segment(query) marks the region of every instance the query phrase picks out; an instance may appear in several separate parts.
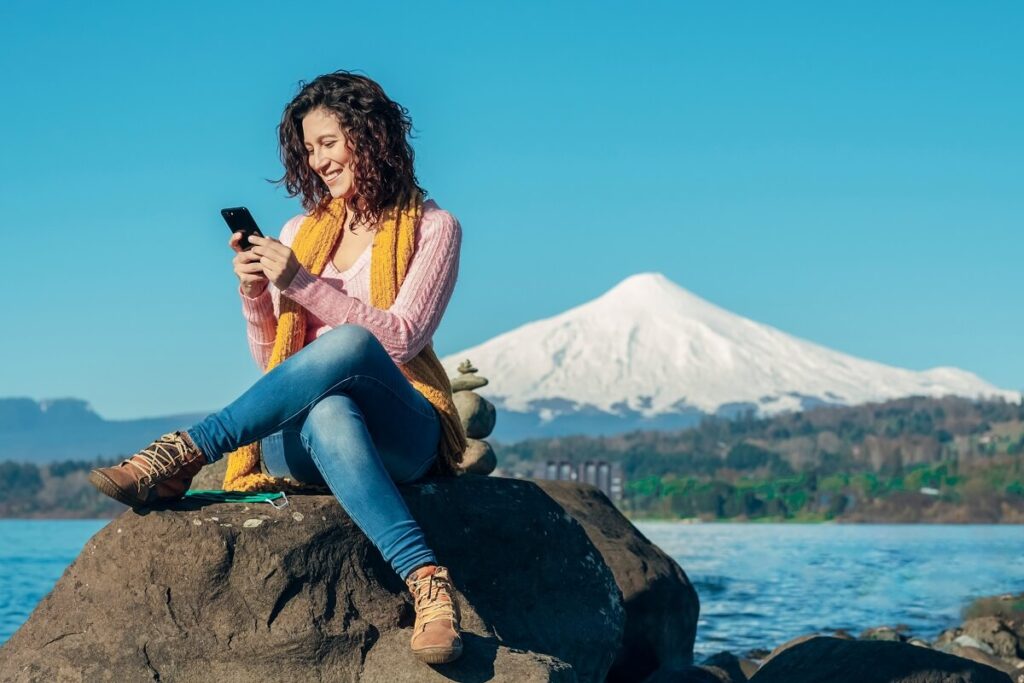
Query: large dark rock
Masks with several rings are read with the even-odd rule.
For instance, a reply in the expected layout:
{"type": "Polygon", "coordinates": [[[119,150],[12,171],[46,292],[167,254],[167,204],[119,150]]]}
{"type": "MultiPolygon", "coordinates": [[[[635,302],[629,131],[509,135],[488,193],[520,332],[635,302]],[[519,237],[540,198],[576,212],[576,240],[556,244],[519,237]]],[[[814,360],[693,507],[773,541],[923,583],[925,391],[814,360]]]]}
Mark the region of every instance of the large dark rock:
{"type": "Polygon", "coordinates": [[[533,482],[468,475],[453,479],[428,479],[400,489],[442,563],[449,567],[463,607],[464,656],[453,664],[430,667],[413,658],[408,645],[414,614],[406,587],[332,496],[294,496],[287,508],[276,510],[267,505],[180,503],[165,509],[127,511],[96,534],[27,621],[0,650],[0,680],[7,681],[356,681],[603,681],[617,653],[625,621],[621,594],[611,572],[581,526],[533,482]]]}
{"type": "Polygon", "coordinates": [[[641,681],[658,671],[682,671],[692,664],[699,608],[699,597],[685,573],[675,561],[645,537],[616,509],[599,489],[590,485],[563,481],[536,481],[542,488],[580,522],[612,571],[622,592],[626,610],[626,628],[621,647],[608,675],[609,683],[641,681]]]}
{"type": "Polygon", "coordinates": [[[1010,679],[1006,674],[984,665],[959,657],[902,642],[882,641],[860,641],[818,636],[792,645],[770,658],[750,679],[750,683],[1009,683],[1010,679]]]}

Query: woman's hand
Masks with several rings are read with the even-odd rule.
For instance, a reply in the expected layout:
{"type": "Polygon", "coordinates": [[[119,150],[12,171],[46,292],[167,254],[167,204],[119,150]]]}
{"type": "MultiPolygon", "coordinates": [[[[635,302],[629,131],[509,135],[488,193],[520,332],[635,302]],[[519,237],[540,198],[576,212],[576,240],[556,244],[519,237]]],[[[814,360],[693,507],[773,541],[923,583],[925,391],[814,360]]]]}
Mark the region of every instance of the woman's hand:
{"type": "Polygon", "coordinates": [[[253,253],[252,249],[244,251],[241,246],[242,232],[234,232],[229,241],[229,245],[236,253],[232,263],[234,271],[240,282],[241,289],[246,296],[254,298],[260,295],[266,290],[268,279],[265,275],[260,260],[260,256],[253,253]]]}
{"type": "Polygon", "coordinates": [[[276,239],[269,237],[250,236],[250,242],[255,245],[251,250],[259,258],[258,262],[262,267],[264,275],[280,290],[286,289],[290,284],[301,266],[293,251],[276,239]]]}

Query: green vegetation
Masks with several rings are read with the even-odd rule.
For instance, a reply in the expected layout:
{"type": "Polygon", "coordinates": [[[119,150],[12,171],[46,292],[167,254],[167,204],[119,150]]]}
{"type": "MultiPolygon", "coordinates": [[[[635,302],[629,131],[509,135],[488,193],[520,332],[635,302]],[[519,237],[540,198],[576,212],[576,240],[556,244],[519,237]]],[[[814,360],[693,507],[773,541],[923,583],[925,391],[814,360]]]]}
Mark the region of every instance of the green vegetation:
{"type": "Polygon", "coordinates": [[[627,483],[623,509],[633,517],[821,521],[840,519],[867,521],[929,521],[1024,522],[1024,406],[1000,401],[977,402],[956,398],[932,399],[915,397],[882,403],[843,408],[822,408],[764,419],[748,415],[736,420],[708,419],[696,428],[675,432],[638,432],[607,437],[572,437],[531,440],[511,445],[495,445],[499,462],[504,469],[530,476],[533,463],[551,460],[606,460],[620,463],[627,483]]]}
{"type": "MultiPolygon", "coordinates": [[[[532,476],[535,462],[605,460],[620,463],[627,483],[622,509],[632,517],[816,521],[838,519],[856,521],[903,521],[1024,522],[1024,406],[998,401],[977,402],[955,398],[910,398],[846,408],[823,408],[761,420],[748,415],[735,420],[711,419],[692,429],[675,432],[640,431],[608,437],[570,437],[530,440],[511,445],[494,444],[502,471],[532,476]]],[[[94,490],[85,477],[98,462],[62,462],[43,466],[3,461],[0,465],[0,517],[107,517],[125,508],[94,490]]]]}

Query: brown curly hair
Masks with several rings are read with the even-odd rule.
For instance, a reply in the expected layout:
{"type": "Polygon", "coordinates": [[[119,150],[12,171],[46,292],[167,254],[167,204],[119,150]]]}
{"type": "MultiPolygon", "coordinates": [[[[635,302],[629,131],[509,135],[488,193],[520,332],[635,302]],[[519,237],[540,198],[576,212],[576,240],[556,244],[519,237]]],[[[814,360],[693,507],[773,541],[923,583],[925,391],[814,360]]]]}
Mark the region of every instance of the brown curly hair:
{"type": "Polygon", "coordinates": [[[309,165],[303,137],[302,120],[311,111],[321,107],[334,115],[352,144],[355,155],[356,192],[347,207],[354,213],[353,221],[376,224],[387,210],[408,208],[415,199],[427,193],[419,186],[414,170],[414,152],[408,140],[412,133],[412,124],[407,109],[390,99],[378,83],[364,76],[341,70],[319,76],[309,83],[299,82],[300,91],[285,108],[278,130],[281,160],[285,168],[285,175],[274,183],[284,185],[289,197],[302,196],[302,207],[309,213],[320,213],[332,200],[328,187],[309,165]]]}

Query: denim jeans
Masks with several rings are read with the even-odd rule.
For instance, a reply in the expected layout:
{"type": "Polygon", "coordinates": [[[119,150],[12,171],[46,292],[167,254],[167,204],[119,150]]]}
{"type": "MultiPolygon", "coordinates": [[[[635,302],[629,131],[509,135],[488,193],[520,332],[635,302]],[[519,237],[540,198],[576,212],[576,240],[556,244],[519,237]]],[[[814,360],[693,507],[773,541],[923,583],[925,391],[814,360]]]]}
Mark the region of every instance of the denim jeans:
{"type": "Polygon", "coordinates": [[[211,463],[241,446],[260,440],[265,466],[271,475],[289,477],[305,483],[327,485],[344,508],[402,579],[421,565],[436,564],[436,558],[395,485],[416,482],[435,462],[440,435],[440,420],[434,407],[411,385],[374,335],[360,325],[344,324],[326,332],[257,380],[246,392],[222,410],[211,414],[186,431],[211,463]]]}

